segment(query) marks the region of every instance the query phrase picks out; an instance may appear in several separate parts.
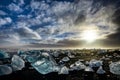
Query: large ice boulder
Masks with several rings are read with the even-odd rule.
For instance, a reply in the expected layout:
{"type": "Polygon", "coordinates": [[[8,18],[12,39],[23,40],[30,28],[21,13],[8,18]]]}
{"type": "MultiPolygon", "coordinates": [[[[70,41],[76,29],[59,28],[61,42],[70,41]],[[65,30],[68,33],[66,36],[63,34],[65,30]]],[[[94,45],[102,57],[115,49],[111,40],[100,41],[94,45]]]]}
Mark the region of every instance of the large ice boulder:
{"type": "Polygon", "coordinates": [[[5,75],[12,73],[12,68],[6,65],[0,65],[0,76],[5,75]]]}
{"type": "Polygon", "coordinates": [[[44,58],[41,59],[36,61],[36,62],[30,64],[36,69],[36,70],[42,74],[46,74],[54,71],[53,67],[55,66],[53,62],[48,60],[44,58]]]}
{"type": "Polygon", "coordinates": [[[1,50],[0,51],[0,59],[9,58],[10,56],[5,52],[1,50]]]}
{"type": "Polygon", "coordinates": [[[25,67],[25,63],[23,59],[16,55],[13,55],[11,65],[13,69],[13,71],[20,70],[25,67]]]}
{"type": "Polygon", "coordinates": [[[120,75],[120,61],[118,62],[112,62],[109,66],[110,68],[110,72],[117,75],[120,75]]]}
{"type": "Polygon", "coordinates": [[[43,74],[47,74],[51,72],[54,72],[56,70],[55,65],[56,67],[56,62],[55,61],[49,53],[41,53],[41,56],[37,57],[38,58],[31,56],[31,59],[32,57],[34,61],[33,62],[29,61],[29,58],[28,60],[31,64],[39,73],[43,74]]]}

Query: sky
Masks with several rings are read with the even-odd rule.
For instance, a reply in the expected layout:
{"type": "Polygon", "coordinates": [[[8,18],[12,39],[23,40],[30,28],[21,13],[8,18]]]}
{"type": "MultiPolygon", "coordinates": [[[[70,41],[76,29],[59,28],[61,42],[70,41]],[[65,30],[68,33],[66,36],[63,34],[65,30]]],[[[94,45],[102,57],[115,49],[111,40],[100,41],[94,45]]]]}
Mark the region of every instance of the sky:
{"type": "Polygon", "coordinates": [[[0,47],[14,47],[33,48],[113,48],[120,47],[120,0],[0,0],[0,47]]]}

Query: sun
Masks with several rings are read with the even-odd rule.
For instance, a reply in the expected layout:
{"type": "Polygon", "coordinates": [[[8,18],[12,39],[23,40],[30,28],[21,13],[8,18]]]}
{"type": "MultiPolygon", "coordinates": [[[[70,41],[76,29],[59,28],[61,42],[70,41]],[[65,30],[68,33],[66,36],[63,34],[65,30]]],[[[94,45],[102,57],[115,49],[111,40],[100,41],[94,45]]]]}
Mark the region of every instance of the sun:
{"type": "Polygon", "coordinates": [[[97,32],[94,30],[86,30],[84,31],[83,31],[82,35],[82,39],[88,42],[94,42],[98,37],[97,32]]]}

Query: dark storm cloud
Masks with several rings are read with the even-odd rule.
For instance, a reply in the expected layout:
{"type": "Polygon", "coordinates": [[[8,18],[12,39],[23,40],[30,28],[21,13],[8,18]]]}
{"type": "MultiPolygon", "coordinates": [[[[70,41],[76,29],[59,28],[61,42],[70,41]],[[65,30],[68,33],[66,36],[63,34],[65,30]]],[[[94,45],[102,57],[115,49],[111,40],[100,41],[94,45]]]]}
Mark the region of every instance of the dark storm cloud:
{"type": "Polygon", "coordinates": [[[108,38],[105,40],[104,41],[105,46],[109,45],[109,46],[113,47],[111,46],[119,47],[120,45],[120,3],[119,5],[120,1],[120,0],[117,0],[116,9],[116,10],[112,16],[112,21],[117,27],[116,32],[112,34],[107,36],[108,38]]]}
{"type": "Polygon", "coordinates": [[[84,41],[74,40],[65,39],[60,41],[56,44],[60,44],[66,47],[74,47],[72,46],[77,47],[80,45],[82,46],[84,43],[84,41]]]}
{"type": "Polygon", "coordinates": [[[46,48],[44,47],[48,48],[75,48],[79,47],[80,44],[82,46],[84,43],[84,41],[73,40],[65,39],[63,40],[61,40],[54,44],[51,44],[47,43],[49,44],[41,43],[35,43],[29,44],[23,47],[32,48],[46,48]],[[74,46],[75,47],[73,47],[73,46],[74,46]]]}

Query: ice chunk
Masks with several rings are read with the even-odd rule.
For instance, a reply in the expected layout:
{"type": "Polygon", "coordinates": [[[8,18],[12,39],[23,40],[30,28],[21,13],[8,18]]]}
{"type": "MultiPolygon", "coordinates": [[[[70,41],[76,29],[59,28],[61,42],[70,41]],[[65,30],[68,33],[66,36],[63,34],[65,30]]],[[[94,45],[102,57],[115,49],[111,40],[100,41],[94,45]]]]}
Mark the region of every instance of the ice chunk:
{"type": "Polygon", "coordinates": [[[65,66],[64,66],[60,69],[59,74],[69,74],[69,69],[65,66]]]}
{"type": "Polygon", "coordinates": [[[89,66],[85,68],[85,71],[88,72],[94,72],[94,70],[89,66]]]}
{"type": "Polygon", "coordinates": [[[26,53],[23,51],[19,50],[17,53],[18,55],[24,59],[27,57],[26,53]]]}
{"type": "Polygon", "coordinates": [[[24,54],[24,51],[18,50],[17,54],[19,55],[19,56],[24,54]]]}
{"type": "Polygon", "coordinates": [[[14,71],[19,70],[20,70],[25,67],[25,62],[22,60],[24,59],[22,59],[18,56],[17,55],[13,55],[12,60],[12,61],[11,65],[14,71]]]}
{"type": "Polygon", "coordinates": [[[97,71],[97,74],[105,74],[106,73],[105,69],[104,71],[101,65],[97,71]]]}
{"type": "Polygon", "coordinates": [[[55,72],[59,72],[60,70],[60,66],[55,66],[53,67],[54,71],[55,72]]]}
{"type": "Polygon", "coordinates": [[[70,59],[68,57],[64,57],[61,61],[68,62],[70,59]]]}
{"type": "Polygon", "coordinates": [[[54,52],[52,54],[54,57],[58,57],[60,53],[56,52],[54,52]]]}
{"type": "Polygon", "coordinates": [[[86,66],[81,62],[80,61],[76,61],[75,63],[77,70],[80,70],[85,69],[86,66]]]}
{"type": "Polygon", "coordinates": [[[0,65],[0,76],[5,75],[12,73],[12,71],[11,67],[10,67],[6,65],[0,65]]]}
{"type": "Polygon", "coordinates": [[[110,72],[117,75],[120,75],[120,61],[118,62],[114,62],[109,65],[110,69],[110,72]]]}
{"type": "Polygon", "coordinates": [[[77,70],[77,66],[76,68],[75,64],[71,64],[70,67],[69,71],[70,69],[70,71],[77,70]]]}
{"type": "Polygon", "coordinates": [[[86,67],[82,62],[78,61],[74,62],[76,63],[70,65],[70,70],[82,70],[86,68],[86,67]]]}
{"type": "Polygon", "coordinates": [[[42,55],[40,56],[47,58],[51,57],[49,56],[51,55],[45,52],[44,52],[40,54],[42,55]]]}
{"type": "Polygon", "coordinates": [[[5,52],[0,50],[0,59],[9,58],[9,55],[5,52]]]}
{"type": "MultiPolygon", "coordinates": [[[[40,57],[38,58],[37,59],[35,62],[30,62],[33,67],[40,73],[42,74],[46,74],[52,72],[56,71],[55,70],[54,68],[56,65],[56,64],[55,60],[51,57],[52,56],[47,53],[42,53],[40,57]]],[[[36,59],[35,56],[34,58],[36,59]]]]}
{"type": "Polygon", "coordinates": [[[103,61],[93,59],[89,62],[89,66],[94,67],[99,67],[103,65],[102,62],[103,61]]]}
{"type": "Polygon", "coordinates": [[[75,56],[70,53],[68,53],[68,57],[71,58],[75,58],[75,56]]]}
{"type": "Polygon", "coordinates": [[[36,61],[37,61],[38,58],[35,56],[27,56],[26,58],[28,62],[32,63],[36,61]]]}
{"type": "Polygon", "coordinates": [[[37,61],[36,62],[31,64],[36,70],[42,74],[46,74],[54,71],[53,66],[54,68],[54,66],[53,62],[48,60],[44,58],[42,59],[41,59],[37,61]]]}

